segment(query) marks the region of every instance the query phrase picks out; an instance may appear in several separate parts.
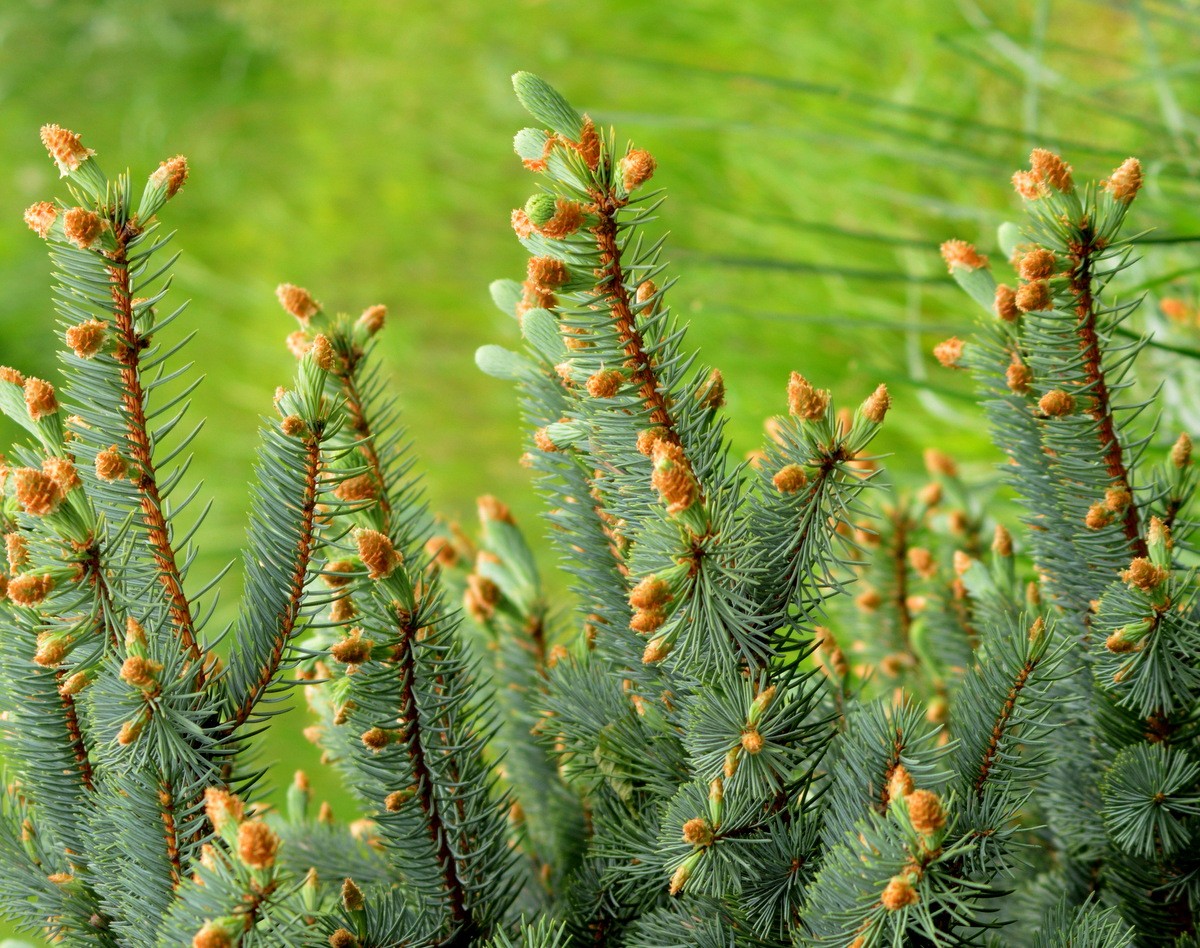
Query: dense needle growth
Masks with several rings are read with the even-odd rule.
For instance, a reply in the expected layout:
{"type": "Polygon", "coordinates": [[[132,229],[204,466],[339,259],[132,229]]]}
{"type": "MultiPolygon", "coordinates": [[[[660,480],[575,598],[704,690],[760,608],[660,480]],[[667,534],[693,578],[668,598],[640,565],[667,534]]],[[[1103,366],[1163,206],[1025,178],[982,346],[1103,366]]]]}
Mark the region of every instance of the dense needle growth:
{"type": "Polygon", "coordinates": [[[1023,516],[1003,525],[936,446],[925,457],[933,480],[916,494],[884,488],[870,446],[892,403],[882,384],[850,411],[797,371],[783,388],[761,449],[743,461],[726,439],[722,373],[699,362],[671,308],[663,241],[646,236],[663,197],[651,187],[656,160],[578,113],[541,79],[519,72],[515,91],[536,124],[517,133],[515,148],[537,187],[510,223],[530,257],[524,281],[498,280],[491,295],[519,326],[523,349],[480,348],[479,367],[516,385],[531,435],[527,453],[573,598],[551,602],[525,535],[500,499],[479,498],[480,530],[471,535],[430,515],[372,349],[387,313],[330,314],[302,287],[279,287],[299,368],[262,425],[243,563],[245,594],[228,629],[208,625],[221,577],[192,578],[195,489],[186,488],[189,380],[162,331],[186,313],[168,294],[174,257],[160,222],[189,175],[182,156],[162,163],[138,194],[127,174],[109,179],[77,135],[52,125],[41,130],[69,196],[30,207],[25,221],[51,248],[63,372],[59,385],[0,368],[0,408],[29,432],[4,465],[1,514],[8,564],[0,578],[0,742],[8,773],[0,813],[0,913],[61,944],[96,946],[617,946],[1194,945],[1200,900],[1200,756],[1195,725],[1200,639],[1189,506],[1196,481],[1188,436],[1161,443],[1131,370],[1142,343],[1123,327],[1136,304],[1111,292],[1134,247],[1121,232],[1143,175],[1131,158],[1098,185],[1078,185],[1061,157],[1040,149],[1014,180],[1027,220],[1000,233],[1017,282],[997,285],[985,257],[960,240],[942,246],[951,273],[983,311],[976,334],[939,344],[937,359],[972,374],[1023,516]],[[300,687],[314,720],[307,732],[358,799],[361,819],[339,822],[298,773],[282,810],[265,808],[250,743],[288,687],[300,687]]]}

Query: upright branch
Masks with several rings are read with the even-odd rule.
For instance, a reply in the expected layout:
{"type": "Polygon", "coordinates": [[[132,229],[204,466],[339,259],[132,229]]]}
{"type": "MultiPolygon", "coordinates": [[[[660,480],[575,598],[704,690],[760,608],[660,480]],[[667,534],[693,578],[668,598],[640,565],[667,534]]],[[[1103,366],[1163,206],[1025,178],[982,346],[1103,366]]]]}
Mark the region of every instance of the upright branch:
{"type": "Polygon", "coordinates": [[[134,467],[132,479],[140,494],[140,504],[148,541],[159,570],[159,581],[166,595],[172,623],[181,644],[196,664],[197,688],[204,684],[203,652],[198,641],[190,604],[184,585],[165,512],[153,455],[154,446],[147,421],[147,402],[141,379],[140,358],[149,341],[137,329],[128,255],[128,242],[142,232],[137,219],[121,220],[120,208],[114,207],[108,219],[115,246],[107,255],[113,305],[113,318],[116,340],[114,359],[121,365],[120,376],[124,390],[123,405],[127,423],[126,440],[134,467]]]}

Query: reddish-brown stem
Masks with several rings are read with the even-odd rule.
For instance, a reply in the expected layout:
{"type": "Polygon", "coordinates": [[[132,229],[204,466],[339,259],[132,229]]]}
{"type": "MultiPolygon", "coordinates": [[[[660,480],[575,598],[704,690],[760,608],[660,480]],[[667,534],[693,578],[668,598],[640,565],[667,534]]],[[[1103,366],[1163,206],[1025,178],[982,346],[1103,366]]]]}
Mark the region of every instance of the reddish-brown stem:
{"type": "Polygon", "coordinates": [[[159,798],[165,838],[166,852],[171,868],[171,879],[173,888],[178,888],[182,878],[182,869],[174,807],[174,800],[168,784],[164,781],[160,781],[159,798]]]}
{"type": "MultiPolygon", "coordinates": [[[[400,719],[410,728],[405,741],[417,799],[424,815],[428,833],[434,845],[444,888],[447,893],[452,922],[457,929],[469,921],[466,888],[458,873],[458,866],[434,790],[434,781],[416,725],[421,718],[415,691],[415,657],[413,653],[413,641],[416,631],[408,621],[400,626],[400,639],[395,653],[402,689],[400,719]]],[[[451,773],[451,779],[457,783],[457,773],[451,773]]],[[[462,802],[457,801],[461,811],[462,802]]]]}
{"type": "Polygon", "coordinates": [[[895,582],[895,601],[904,648],[909,651],[912,619],[908,603],[908,518],[906,509],[898,508],[893,519],[894,530],[893,563],[895,582]]]}
{"type": "Polygon", "coordinates": [[[116,357],[120,363],[129,450],[135,466],[137,487],[149,546],[158,568],[159,580],[167,596],[170,617],[180,641],[196,666],[196,686],[202,688],[204,681],[203,655],[197,639],[189,601],[185,592],[158,486],[146,414],[146,400],[139,369],[140,353],[146,342],[136,330],[126,249],[127,234],[119,230],[117,249],[108,268],[118,341],[116,357]]]}
{"type": "Polygon", "coordinates": [[[339,367],[336,376],[342,387],[351,427],[359,439],[358,450],[365,460],[380,491],[378,502],[386,522],[390,521],[390,502],[388,496],[384,470],[367,417],[366,407],[355,378],[356,359],[343,369],[339,367]]]}
{"type": "Polygon", "coordinates": [[[883,774],[882,787],[880,794],[880,812],[886,813],[891,800],[891,784],[892,778],[901,762],[901,755],[905,747],[902,730],[896,727],[892,750],[883,774]]]}
{"type": "MultiPolygon", "coordinates": [[[[457,929],[470,928],[466,887],[458,874],[458,866],[434,788],[434,782],[420,734],[421,715],[415,691],[416,668],[413,641],[416,631],[411,625],[411,617],[401,616],[398,644],[392,657],[401,682],[401,701],[399,717],[406,727],[405,743],[418,802],[424,815],[428,834],[434,846],[444,888],[447,893],[452,924],[457,929]]],[[[391,509],[387,499],[383,465],[375,446],[374,435],[355,375],[357,359],[336,374],[343,391],[352,429],[360,440],[359,448],[381,490],[380,501],[383,532],[391,534],[391,509]]],[[[451,783],[458,785],[459,775],[448,750],[447,775],[451,783]]],[[[455,799],[460,823],[465,825],[466,815],[462,799],[455,799]]]]}
{"type": "MultiPolygon", "coordinates": [[[[1091,393],[1092,402],[1088,412],[1097,424],[1100,453],[1110,480],[1114,485],[1129,487],[1130,481],[1121,444],[1117,435],[1096,326],[1095,300],[1092,293],[1093,255],[1099,249],[1090,225],[1084,225],[1078,244],[1072,247],[1073,267],[1070,274],[1070,286],[1075,299],[1076,331],[1084,369],[1091,393]]],[[[1145,556],[1147,552],[1145,541],[1141,534],[1136,503],[1131,499],[1126,506],[1123,518],[1124,533],[1134,556],[1145,556]]]]}
{"type": "Polygon", "coordinates": [[[598,222],[593,229],[603,270],[601,277],[622,346],[631,364],[631,378],[637,384],[644,403],[649,410],[652,423],[663,428],[667,439],[677,444],[679,440],[666,398],[659,385],[657,374],[633,315],[618,242],[616,212],[622,204],[612,192],[593,192],[598,222]]]}
{"type": "MultiPolygon", "coordinates": [[[[65,694],[60,690],[60,700],[73,754],[79,769],[80,778],[85,788],[89,791],[95,790],[93,772],[89,755],[79,723],[77,711],[74,699],[71,695],[65,694]]],[[[56,680],[61,687],[66,673],[62,667],[56,672],[56,680]]]]}
{"type": "Polygon", "coordinates": [[[999,745],[1008,727],[1018,699],[1037,663],[1036,659],[1030,658],[1025,662],[1014,681],[996,719],[989,741],[984,754],[979,773],[973,785],[977,798],[982,799],[984,787],[987,781],[999,750],[999,745]]]}
{"type": "Polygon", "coordinates": [[[251,715],[258,701],[269,686],[282,661],[287,644],[293,634],[300,611],[314,543],[314,524],[317,501],[321,454],[320,442],[316,436],[310,436],[305,445],[304,478],[304,491],[300,506],[301,520],[295,560],[290,580],[288,598],[278,617],[278,625],[272,649],[267,661],[260,671],[258,680],[237,709],[229,725],[231,731],[242,725],[251,715]]]}

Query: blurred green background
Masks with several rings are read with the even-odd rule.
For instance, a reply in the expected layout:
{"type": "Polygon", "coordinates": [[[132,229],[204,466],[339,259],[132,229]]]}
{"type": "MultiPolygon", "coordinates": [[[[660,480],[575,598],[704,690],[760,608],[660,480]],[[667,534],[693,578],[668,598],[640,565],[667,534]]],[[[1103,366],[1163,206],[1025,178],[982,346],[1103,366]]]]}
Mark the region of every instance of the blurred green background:
{"type": "MultiPolygon", "coordinates": [[[[946,276],[936,246],[953,235],[974,240],[1000,264],[994,228],[1017,210],[1007,181],[1035,143],[1060,148],[1084,178],[1104,175],[1130,153],[1145,160],[1151,177],[1136,220],[1154,230],[1127,288],[1188,296],[1198,238],[1197,131],[1200,7],[1196,2],[900,0],[811,4],[785,0],[676,0],[366,2],[135,0],[8,0],[0,11],[0,362],[53,380],[56,348],[44,246],[20,221],[27,204],[66,193],[36,137],[39,125],[52,121],[79,131],[110,173],[128,165],[139,178],[179,151],[189,156],[193,177],[162,218],[180,233],[175,299],[191,298],[189,356],[206,375],[194,411],[210,420],[196,442],[194,470],[215,500],[192,579],[209,577],[239,550],[257,420],[293,369],[282,340],[293,327],[272,296],[281,280],[305,284],[328,308],[355,311],[382,301],[392,314],[382,349],[437,510],[467,521],[477,493],[498,493],[535,529],[538,504],[518,459],[524,438],[510,391],[475,370],[472,353],[482,342],[516,343],[516,327],[488,302],[489,280],[523,275],[523,256],[507,220],[535,186],[510,149],[511,136],[526,120],[511,94],[509,75],[519,67],[540,73],[594,117],[654,153],[670,199],[661,213],[678,282],[672,304],[692,322],[692,342],[725,373],[737,451],[757,446],[764,417],[781,409],[788,371],[798,369],[851,405],[884,380],[897,404],[882,444],[896,478],[920,476],[920,448],[934,440],[984,477],[995,461],[961,378],[936,366],[928,351],[943,336],[967,331],[974,313],[946,276]]],[[[315,788],[347,816],[350,805],[319,771],[296,714],[281,722],[262,752],[280,786],[297,765],[311,769],[315,788]]],[[[1150,355],[1170,375],[1168,414],[1195,421],[1191,361],[1161,350],[1150,355]]],[[[1194,347],[1196,328],[1165,323],[1151,299],[1138,324],[1169,345],[1194,347]]],[[[239,590],[232,574],[211,631],[229,618],[239,590]]]]}

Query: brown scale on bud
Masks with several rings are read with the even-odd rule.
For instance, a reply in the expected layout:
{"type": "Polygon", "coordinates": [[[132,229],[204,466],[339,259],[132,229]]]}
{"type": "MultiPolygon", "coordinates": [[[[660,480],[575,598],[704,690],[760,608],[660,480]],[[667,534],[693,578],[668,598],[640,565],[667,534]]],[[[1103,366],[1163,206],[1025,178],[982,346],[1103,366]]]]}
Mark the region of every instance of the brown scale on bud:
{"type": "Polygon", "coordinates": [[[43,239],[47,239],[58,214],[58,208],[51,202],[44,201],[35,203],[24,211],[24,220],[28,227],[43,239]]]}
{"type": "Polygon", "coordinates": [[[1045,632],[1045,621],[1043,617],[1039,616],[1035,620],[1031,626],[1028,635],[1029,642],[1036,642],[1041,639],[1045,632]]]}
{"type": "Polygon", "coordinates": [[[661,637],[655,639],[648,643],[643,652],[642,658],[643,664],[653,664],[662,661],[670,654],[671,648],[671,643],[666,639],[661,637]]]}
{"type": "Polygon", "coordinates": [[[527,278],[534,285],[545,290],[553,290],[566,284],[570,278],[570,271],[564,262],[556,258],[548,256],[531,257],[527,264],[527,278]]]}
{"type": "Polygon", "coordinates": [[[1005,557],[1011,557],[1013,554],[1013,546],[1012,537],[1009,531],[1001,524],[997,524],[995,530],[991,548],[998,556],[1005,557]]]}
{"type": "Polygon", "coordinates": [[[1030,157],[1031,172],[1040,181],[1062,193],[1071,193],[1074,189],[1071,167],[1057,154],[1046,149],[1038,149],[1032,151],[1030,157]]]}
{"type": "Polygon", "coordinates": [[[370,640],[362,638],[362,630],[358,628],[353,628],[345,639],[333,644],[330,648],[330,654],[335,661],[351,666],[363,664],[370,660],[374,643],[370,640]]]}
{"type": "Polygon", "coordinates": [[[399,812],[405,803],[412,799],[415,795],[415,790],[411,788],[406,788],[389,793],[384,801],[385,809],[389,812],[399,812]]]}
{"type": "Polygon", "coordinates": [[[48,124],[41,127],[40,132],[41,141],[58,167],[62,178],[79,168],[83,162],[95,154],[94,150],[87,148],[82,145],[80,136],[55,124],[48,124]]]}
{"type": "Polygon", "coordinates": [[[492,620],[501,598],[501,591],[495,582],[489,578],[473,572],[467,578],[467,585],[464,595],[464,608],[475,621],[482,624],[492,620]]]}
{"type": "Polygon", "coordinates": [[[630,591],[628,598],[631,607],[642,610],[660,608],[673,600],[669,584],[665,581],[652,575],[644,578],[630,591]]]}
{"type": "Polygon", "coordinates": [[[1171,550],[1174,546],[1174,540],[1169,526],[1158,516],[1152,516],[1147,532],[1147,542],[1152,546],[1160,544],[1171,550]]]}
{"type": "Polygon", "coordinates": [[[636,303],[639,307],[644,306],[658,293],[658,287],[652,280],[647,280],[640,283],[636,290],[635,299],[636,303]]]}
{"type": "Polygon", "coordinates": [[[367,568],[369,578],[374,580],[387,579],[401,562],[402,558],[387,535],[369,528],[361,528],[353,532],[359,556],[359,558],[367,568]]]}
{"type": "Polygon", "coordinates": [[[97,453],[95,461],[95,469],[97,477],[102,481],[111,482],[124,478],[127,472],[127,465],[125,460],[120,454],[116,445],[112,445],[108,448],[97,453]]]}
{"type": "Polygon", "coordinates": [[[98,239],[107,225],[97,214],[85,208],[75,207],[66,211],[63,218],[63,228],[65,237],[81,249],[89,249],[98,239]]]}
{"type": "Polygon", "coordinates": [[[830,395],[828,391],[814,388],[799,372],[792,372],[787,386],[789,413],[804,421],[818,421],[824,418],[829,405],[830,395]]]}
{"type": "Polygon", "coordinates": [[[1012,184],[1019,195],[1026,200],[1034,200],[1044,197],[1048,192],[1046,186],[1035,173],[1028,171],[1016,171],[1012,177],[1012,184]]]}
{"type": "Polygon", "coordinates": [[[23,387],[26,380],[24,375],[17,369],[7,366],[0,366],[0,381],[11,384],[23,387]]]}
{"type": "Polygon", "coordinates": [[[868,589],[856,597],[855,601],[856,605],[861,611],[868,612],[873,612],[877,610],[882,603],[882,599],[879,593],[872,589],[868,589]]]}
{"type": "Polygon", "coordinates": [[[651,178],[657,166],[656,161],[650,153],[642,149],[632,149],[621,160],[619,165],[622,175],[622,184],[626,192],[631,192],[651,178]]]}
{"type": "Polygon", "coordinates": [[[334,490],[333,495],[338,499],[344,502],[351,503],[378,499],[379,493],[376,483],[371,475],[365,473],[342,480],[334,490]]]}
{"type": "Polygon", "coordinates": [[[681,447],[673,442],[662,440],[655,445],[653,453],[654,468],[652,475],[652,484],[659,494],[662,501],[667,507],[668,514],[676,514],[688,509],[699,499],[699,488],[681,447]]]}
{"type": "Polygon", "coordinates": [[[234,943],[230,934],[226,928],[214,921],[207,921],[196,933],[193,937],[191,943],[192,948],[233,948],[234,943]]]}
{"type": "Polygon", "coordinates": [[[18,572],[28,563],[27,543],[23,535],[14,531],[5,534],[5,548],[7,561],[10,572],[18,572]]]}
{"type": "Polygon", "coordinates": [[[292,284],[283,283],[276,288],[276,296],[283,309],[305,325],[321,311],[320,305],[306,289],[292,284]]]}
{"type": "Polygon", "coordinates": [[[705,381],[697,390],[695,396],[700,405],[706,409],[716,409],[722,407],[725,403],[726,392],[724,378],[719,369],[712,368],[705,381]]]}
{"type": "Polygon", "coordinates": [[[936,793],[922,789],[916,790],[905,796],[909,818],[914,829],[923,836],[932,836],[945,826],[946,818],[940,799],[936,793]]]}
{"type": "Polygon", "coordinates": [[[102,320],[90,319],[70,327],[65,332],[64,337],[67,344],[74,352],[76,356],[82,359],[91,359],[102,350],[106,339],[106,325],[102,320]]]}
{"type": "Polygon", "coordinates": [[[953,556],[953,567],[956,575],[960,577],[970,570],[973,563],[972,559],[964,550],[955,550],[953,556]]]}
{"type": "Polygon", "coordinates": [[[24,399],[30,418],[36,422],[42,418],[58,411],[59,407],[56,397],[54,388],[49,382],[33,377],[24,380],[24,399]]]}
{"type": "Polygon", "coordinates": [[[38,638],[34,658],[34,662],[40,666],[52,668],[58,666],[66,657],[68,653],[69,640],[62,636],[43,633],[38,638]]]}
{"type": "Polygon", "coordinates": [[[287,348],[291,355],[297,359],[301,359],[308,353],[312,346],[312,339],[306,331],[302,330],[295,330],[286,337],[285,343],[287,348]]]}
{"type": "Polygon", "coordinates": [[[578,231],[584,222],[584,215],[582,207],[579,203],[561,197],[556,200],[555,213],[546,223],[542,224],[538,230],[543,236],[553,239],[562,239],[578,231]]]}
{"type": "Polygon", "coordinates": [[[1016,321],[1020,316],[1020,311],[1016,299],[1016,291],[1013,287],[1000,283],[996,288],[994,300],[994,308],[998,317],[1004,321],[1009,322],[1016,321]]]}
{"type": "Polygon", "coordinates": [[[1057,264],[1055,254],[1049,250],[1039,247],[1030,250],[1021,257],[1017,266],[1020,277],[1027,281],[1036,281],[1049,279],[1056,272],[1057,264]]]}
{"type": "Polygon", "coordinates": [[[943,501],[943,489],[941,483],[937,481],[932,481],[919,490],[917,496],[919,501],[928,508],[935,508],[943,501]]]}
{"type": "Polygon", "coordinates": [[[515,520],[509,507],[493,495],[482,495],[476,499],[477,512],[480,520],[485,523],[491,521],[515,524],[515,520]]]}
{"type": "Polygon", "coordinates": [[[956,337],[951,337],[936,345],[933,350],[933,355],[942,366],[948,368],[960,368],[959,362],[964,350],[964,342],[956,337]]]}
{"type": "Polygon", "coordinates": [[[81,486],[81,482],[74,464],[69,458],[60,456],[50,456],[43,461],[43,472],[53,480],[63,494],[81,486]]]}
{"type": "Polygon", "coordinates": [[[881,903],[886,910],[890,912],[898,911],[919,901],[919,895],[907,875],[898,875],[891,878],[885,887],[881,896],[881,903]]]}
{"type": "Polygon", "coordinates": [[[917,574],[926,580],[937,574],[937,564],[932,554],[928,549],[921,547],[913,547],[908,550],[908,563],[917,574]]]}
{"type": "Polygon", "coordinates": [[[315,365],[323,371],[328,372],[333,372],[336,364],[336,354],[328,337],[323,334],[317,334],[313,339],[309,352],[315,365]]]}
{"type": "Polygon", "coordinates": [[[799,492],[807,485],[808,479],[803,467],[797,464],[788,464],[775,473],[771,481],[776,489],[785,494],[793,494],[799,492]]]}
{"type": "Polygon", "coordinates": [[[63,493],[54,479],[42,471],[32,468],[18,468],[11,471],[15,499],[24,511],[32,516],[46,516],[56,511],[63,499],[63,493]]]}
{"type": "Polygon", "coordinates": [[[765,742],[760,732],[756,728],[752,727],[743,731],[740,741],[741,746],[744,751],[752,756],[760,753],[763,749],[765,742]]]}
{"type": "Polygon", "coordinates": [[[174,197],[183,186],[189,176],[189,169],[186,157],[182,155],[177,155],[159,164],[158,168],[150,176],[150,184],[156,188],[165,186],[167,199],[174,197]]]}
{"type": "Polygon", "coordinates": [[[376,304],[364,310],[356,322],[356,326],[360,328],[369,336],[374,336],[384,327],[387,314],[387,307],[381,304],[376,304]]]}
{"type": "Polygon", "coordinates": [[[363,911],[365,904],[364,897],[361,891],[351,878],[346,878],[343,883],[341,891],[341,899],[343,907],[348,911],[354,912],[363,911]]]}
{"type": "Polygon", "coordinates": [[[306,433],[308,429],[307,425],[298,415],[288,415],[283,418],[280,423],[280,429],[287,437],[298,437],[306,433]]]}
{"type": "Polygon", "coordinates": [[[1065,391],[1056,389],[1048,392],[1039,399],[1038,406],[1041,413],[1047,417],[1063,417],[1073,413],[1076,405],[1074,397],[1065,391]]]}
{"type": "Polygon", "coordinates": [[[636,445],[637,451],[641,454],[648,457],[652,456],[656,445],[665,438],[666,434],[665,429],[658,427],[653,427],[639,432],[636,445]]]}
{"type": "Polygon", "coordinates": [[[130,655],[125,659],[120,672],[120,678],[131,686],[146,690],[152,688],[157,682],[157,674],[162,671],[162,664],[138,655],[130,655]]]}
{"type": "Polygon", "coordinates": [[[1110,193],[1114,200],[1127,205],[1133,201],[1143,185],[1143,172],[1140,162],[1135,158],[1127,158],[1109,177],[1101,182],[1101,187],[1110,193]]]}
{"type": "Polygon", "coordinates": [[[863,403],[861,409],[864,416],[870,422],[877,425],[882,423],[891,405],[890,395],[885,384],[880,384],[872,394],[863,403]]]}
{"type": "Polygon", "coordinates": [[[1155,589],[1169,578],[1170,573],[1168,569],[1155,565],[1148,557],[1138,557],[1132,560],[1129,568],[1121,573],[1122,582],[1147,592],[1155,589]]]}
{"type": "Polygon", "coordinates": [[[1016,394],[1022,394],[1027,393],[1033,380],[1032,370],[1020,360],[1014,352],[1011,362],[1006,371],[1006,383],[1008,388],[1016,394]]]}
{"type": "Polygon", "coordinates": [[[958,470],[957,465],[953,458],[935,448],[929,448],[924,451],[923,457],[924,465],[928,473],[941,475],[953,478],[958,476],[958,470]]]}
{"type": "Polygon", "coordinates": [[[60,694],[67,696],[76,696],[83,692],[86,687],[92,682],[92,676],[87,672],[76,672],[67,678],[60,684],[59,689],[60,694]]]}
{"type": "Polygon", "coordinates": [[[1021,285],[1016,291],[1015,300],[1017,307],[1023,312],[1045,311],[1052,308],[1052,301],[1048,282],[1044,280],[1038,280],[1021,285]]]}
{"type": "Polygon", "coordinates": [[[432,563],[445,568],[453,568],[459,561],[459,555],[451,542],[444,537],[434,536],[429,539],[424,546],[424,551],[432,563]]]}
{"type": "Polygon", "coordinates": [[[1181,433],[1171,449],[1169,459],[1171,464],[1178,469],[1182,469],[1190,465],[1192,452],[1192,441],[1187,433],[1181,433]]]}
{"type": "Polygon", "coordinates": [[[239,825],[245,817],[244,805],[238,797],[226,790],[214,787],[208,787],[204,793],[206,815],[213,828],[219,833],[223,832],[226,828],[239,825]]]}
{"type": "Polygon", "coordinates": [[[515,234],[521,239],[526,239],[532,235],[535,231],[535,227],[530,220],[526,211],[522,208],[517,208],[512,211],[510,219],[510,223],[515,234]]]}
{"type": "Polygon", "coordinates": [[[330,609],[329,620],[335,624],[342,624],[349,621],[357,615],[357,610],[352,599],[348,594],[332,602],[330,609]]]}
{"type": "Polygon", "coordinates": [[[391,743],[392,739],[392,734],[388,731],[379,727],[373,727],[362,733],[360,737],[362,744],[370,750],[377,753],[381,751],[391,743]]]}
{"type": "Polygon", "coordinates": [[[648,635],[658,630],[665,623],[666,617],[662,609],[655,608],[650,609],[639,609],[634,612],[628,626],[635,632],[642,635],[648,635]]]}
{"type": "Polygon", "coordinates": [[[522,316],[531,309],[537,308],[552,309],[557,305],[557,298],[552,291],[539,285],[531,279],[527,279],[522,283],[523,293],[522,298],[516,308],[517,315],[522,316]]]}
{"type": "Polygon", "coordinates": [[[985,268],[989,265],[987,257],[980,255],[972,244],[959,239],[953,239],[943,243],[940,248],[941,254],[951,274],[958,268],[972,270],[985,268]]]}
{"type": "Polygon", "coordinates": [[[1104,505],[1107,509],[1115,513],[1120,513],[1124,511],[1132,501],[1132,496],[1127,487],[1121,486],[1115,486],[1107,489],[1105,494],[1104,505]]]}
{"type": "Polygon", "coordinates": [[[589,395],[594,398],[611,398],[618,394],[625,377],[619,370],[611,369],[596,372],[587,379],[586,388],[589,395]]]}
{"type": "Polygon", "coordinates": [[[915,786],[912,776],[902,764],[897,764],[889,781],[888,788],[888,797],[890,801],[901,799],[914,792],[915,786]]]}
{"type": "Polygon", "coordinates": [[[345,928],[339,928],[328,938],[330,948],[360,948],[360,943],[356,936],[345,928]]]}
{"type": "Polygon", "coordinates": [[[714,841],[714,828],[711,822],[704,818],[697,817],[684,822],[682,829],[682,838],[685,843],[700,848],[706,848],[712,845],[714,841]]]}
{"type": "Polygon", "coordinates": [[[547,453],[559,452],[559,448],[551,438],[546,427],[535,429],[533,436],[534,445],[540,450],[547,453]]]}
{"type": "Polygon", "coordinates": [[[1106,648],[1111,652],[1120,654],[1136,650],[1137,644],[1124,637],[1125,629],[1122,627],[1114,631],[1106,638],[1105,643],[1106,648]]]}
{"type": "Polygon", "coordinates": [[[237,849],[239,858],[243,864],[252,869],[259,870],[270,869],[274,864],[279,846],[279,838],[267,824],[260,820],[249,820],[238,826],[237,849]]]}
{"type": "Polygon", "coordinates": [[[669,894],[672,896],[678,895],[683,889],[691,875],[691,868],[689,864],[685,862],[677,868],[673,874],[669,884],[669,894]]]}
{"type": "Polygon", "coordinates": [[[1110,525],[1113,520],[1112,513],[1101,502],[1096,502],[1091,505],[1085,517],[1085,524],[1088,529],[1093,530],[1100,530],[1110,525]]]}

